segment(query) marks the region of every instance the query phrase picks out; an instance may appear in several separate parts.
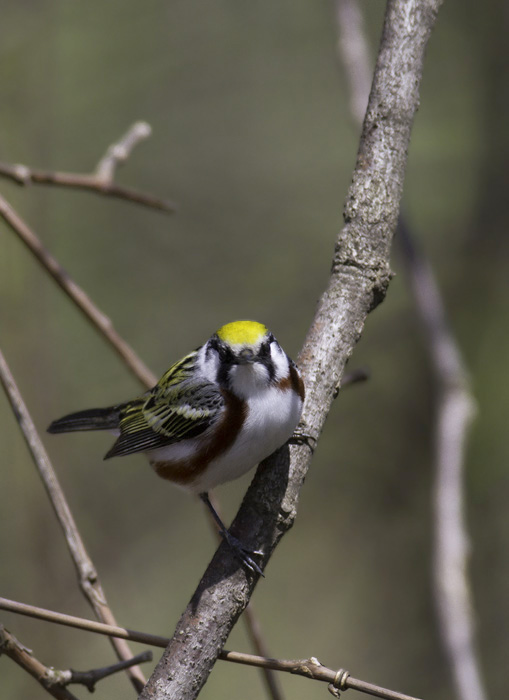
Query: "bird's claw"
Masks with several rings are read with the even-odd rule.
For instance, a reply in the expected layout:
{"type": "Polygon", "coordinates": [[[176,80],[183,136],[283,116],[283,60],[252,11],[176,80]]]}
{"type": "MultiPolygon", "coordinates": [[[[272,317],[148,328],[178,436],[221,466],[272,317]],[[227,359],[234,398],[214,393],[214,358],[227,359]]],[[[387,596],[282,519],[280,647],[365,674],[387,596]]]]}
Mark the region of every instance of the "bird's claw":
{"type": "Polygon", "coordinates": [[[253,558],[253,556],[263,556],[263,552],[259,550],[251,550],[244,546],[241,541],[232,535],[228,530],[224,530],[222,533],[223,538],[225,539],[237,559],[252,573],[256,573],[263,577],[264,577],[264,573],[258,564],[253,558]]]}
{"type": "Polygon", "coordinates": [[[288,444],[295,445],[306,445],[313,452],[315,448],[317,442],[316,438],[309,434],[296,430],[288,440],[288,444]]]}

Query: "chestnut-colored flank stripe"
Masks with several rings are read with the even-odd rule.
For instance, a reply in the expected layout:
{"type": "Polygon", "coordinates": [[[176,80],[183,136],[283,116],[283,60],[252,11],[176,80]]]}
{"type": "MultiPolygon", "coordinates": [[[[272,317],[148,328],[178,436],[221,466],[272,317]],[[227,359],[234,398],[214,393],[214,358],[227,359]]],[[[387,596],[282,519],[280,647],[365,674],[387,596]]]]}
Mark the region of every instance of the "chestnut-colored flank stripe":
{"type": "Polygon", "coordinates": [[[211,439],[204,441],[195,454],[187,458],[178,460],[153,461],[151,462],[159,476],[182,485],[188,484],[204,472],[210,462],[218,457],[232,445],[242,427],[247,414],[247,404],[227,390],[221,390],[225,401],[225,409],[224,414],[211,439]]]}
{"type": "Polygon", "coordinates": [[[305,394],[304,383],[299,373],[294,365],[290,363],[289,370],[289,375],[281,380],[278,385],[280,389],[284,391],[292,389],[298,394],[302,401],[304,401],[305,394]]]}

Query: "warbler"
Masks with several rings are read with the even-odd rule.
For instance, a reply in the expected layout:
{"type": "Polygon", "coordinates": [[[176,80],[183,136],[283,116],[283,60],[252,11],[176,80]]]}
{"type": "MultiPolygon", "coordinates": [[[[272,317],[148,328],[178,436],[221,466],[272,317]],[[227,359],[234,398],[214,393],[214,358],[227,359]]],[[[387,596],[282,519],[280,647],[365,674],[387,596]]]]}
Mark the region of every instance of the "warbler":
{"type": "Polygon", "coordinates": [[[201,497],[210,510],[223,536],[243,563],[252,571],[262,572],[250,551],[231,535],[210,503],[207,491],[223,483],[241,476],[281,446],[291,437],[300,419],[304,397],[304,385],[298,369],[265,325],[254,321],[244,320],[225,324],[212,335],[206,343],[171,366],[154,387],[136,399],[105,408],[90,409],[67,415],[51,423],[47,432],[54,433],[94,430],[108,430],[119,436],[104,459],[143,452],[158,475],[201,497]]]}

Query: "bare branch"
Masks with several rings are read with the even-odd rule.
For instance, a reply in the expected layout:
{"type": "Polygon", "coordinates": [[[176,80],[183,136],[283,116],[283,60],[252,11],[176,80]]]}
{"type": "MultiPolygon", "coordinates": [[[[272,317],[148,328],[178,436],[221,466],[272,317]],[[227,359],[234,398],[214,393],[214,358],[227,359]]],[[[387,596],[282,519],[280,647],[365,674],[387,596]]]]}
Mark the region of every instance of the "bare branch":
{"type": "MultiPolygon", "coordinates": [[[[223,650],[219,656],[220,660],[299,675],[310,679],[326,682],[332,686],[332,690],[346,690],[350,688],[388,700],[418,700],[417,698],[394,691],[354,678],[346,671],[342,669],[335,671],[322,665],[315,657],[299,660],[283,660],[258,656],[234,651],[223,650]]],[[[106,635],[112,635],[133,641],[160,647],[166,647],[169,640],[163,637],[126,629],[52,611],[6,599],[0,597],[0,608],[9,611],[47,621],[106,635]]]]}
{"type": "Polygon", "coordinates": [[[10,179],[20,185],[35,184],[53,185],[73,189],[88,191],[96,194],[124,200],[168,213],[174,213],[177,205],[166,199],[162,199],[148,193],[140,192],[134,189],[113,183],[102,182],[95,174],[90,175],[84,174],[36,169],[20,164],[13,165],[5,163],[0,163],[0,176],[10,179]]]}
{"type": "MultiPolygon", "coordinates": [[[[0,379],[22,432],[66,539],[69,551],[77,571],[79,583],[82,590],[99,619],[108,624],[115,624],[115,619],[109,607],[96,570],[87,552],[54,470],[15,382],[1,351],[0,352],[0,379]]],[[[127,672],[138,693],[146,682],[140,668],[129,668],[127,672]]],[[[113,646],[119,658],[123,660],[131,658],[132,654],[127,644],[121,640],[112,640],[113,646]]]]}
{"type": "Polygon", "coordinates": [[[112,623],[106,623],[57,612],[0,597],[0,609],[53,623],[62,625],[124,640],[128,640],[144,644],[163,648],[167,646],[169,640],[165,637],[127,629],[112,623]]]}
{"type": "Polygon", "coordinates": [[[147,387],[153,386],[157,379],[115,329],[110,319],[100,311],[90,298],[71,278],[58,262],[44,247],[34,232],[0,194],[0,215],[25,244],[31,252],[85,316],[110,344],[135,376],[147,387]]]}
{"type": "MultiPolygon", "coordinates": [[[[267,645],[260,624],[256,615],[251,600],[244,611],[243,616],[250,641],[258,656],[265,657],[269,656],[267,645]]],[[[262,672],[268,695],[274,700],[283,700],[284,696],[283,692],[277,677],[273,670],[267,667],[261,667],[262,672]]]]}
{"type": "Polygon", "coordinates": [[[168,213],[174,213],[177,207],[171,201],[116,184],[113,180],[116,167],[127,159],[135,146],[142,140],[148,137],[151,132],[150,126],[144,122],[136,122],[119,141],[108,148],[106,154],[99,162],[95,172],[91,174],[86,174],[46,171],[32,168],[19,164],[13,165],[5,163],[0,163],[0,176],[10,179],[20,185],[25,186],[31,183],[51,185],[83,190],[111,197],[118,198],[168,213]]]}
{"type": "Polygon", "coordinates": [[[60,685],[79,684],[84,685],[88,688],[89,692],[94,692],[96,683],[103,679],[121,671],[145,662],[152,660],[153,656],[151,651],[145,651],[129,659],[115,663],[105,667],[83,671],[79,671],[72,669],[57,672],[60,685]]]}
{"type": "Polygon", "coordinates": [[[77,671],[72,669],[60,670],[46,666],[34,657],[32,651],[19,642],[4,626],[0,623],[0,654],[5,654],[36,679],[49,693],[60,700],[77,700],[65,687],[71,684],[78,684],[85,685],[90,692],[94,691],[97,682],[113,674],[138,664],[152,660],[152,652],[148,651],[139,654],[135,657],[102,668],[85,671],[77,671]]]}
{"type": "Polygon", "coordinates": [[[475,642],[475,626],[473,612],[473,599],[468,573],[469,546],[464,510],[464,473],[466,437],[475,413],[475,404],[469,384],[468,374],[448,321],[439,290],[432,271],[404,224],[400,223],[398,230],[404,260],[415,300],[424,328],[424,334],[435,375],[438,395],[435,434],[435,484],[434,488],[435,530],[434,567],[435,596],[442,639],[452,669],[458,697],[464,700],[486,700],[486,695],[475,642]]]}
{"type": "MultiPolygon", "coordinates": [[[[360,336],[367,315],[384,297],[391,275],[389,260],[392,238],[397,222],[411,128],[417,104],[425,49],[441,0],[389,0],[374,80],[362,133],[357,162],[344,210],[345,226],[338,235],[329,285],[322,296],[299,358],[307,392],[303,415],[303,433],[317,441],[346,362],[360,336]]],[[[218,549],[180,621],[172,639],[141,695],[142,700],[192,700],[200,692],[231,630],[250,598],[258,579],[257,575],[249,576],[240,567],[224,542],[218,549]]],[[[261,464],[230,530],[251,549],[265,552],[261,566],[265,566],[278,542],[295,520],[299,492],[310,463],[311,451],[307,445],[291,445],[282,449],[261,464]]]]}
{"type": "Polygon", "coordinates": [[[22,644],[0,623],[0,655],[4,654],[10,658],[19,666],[29,673],[33,677],[43,686],[48,693],[58,700],[77,700],[77,698],[61,685],[55,684],[52,669],[47,667],[34,657],[31,651],[22,644]]]}

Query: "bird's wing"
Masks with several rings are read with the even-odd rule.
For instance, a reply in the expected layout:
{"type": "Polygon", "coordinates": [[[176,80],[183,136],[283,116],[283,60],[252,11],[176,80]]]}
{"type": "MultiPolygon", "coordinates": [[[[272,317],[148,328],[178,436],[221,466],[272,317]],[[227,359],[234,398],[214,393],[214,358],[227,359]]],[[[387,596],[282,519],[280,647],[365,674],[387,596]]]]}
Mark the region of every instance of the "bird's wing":
{"type": "Polygon", "coordinates": [[[216,385],[204,379],[194,380],[195,373],[196,351],[185,357],[170,368],[155,387],[140,398],[121,407],[120,420],[120,436],[105,458],[129,454],[151,450],[200,435],[215,421],[224,408],[224,397],[216,385]]]}

